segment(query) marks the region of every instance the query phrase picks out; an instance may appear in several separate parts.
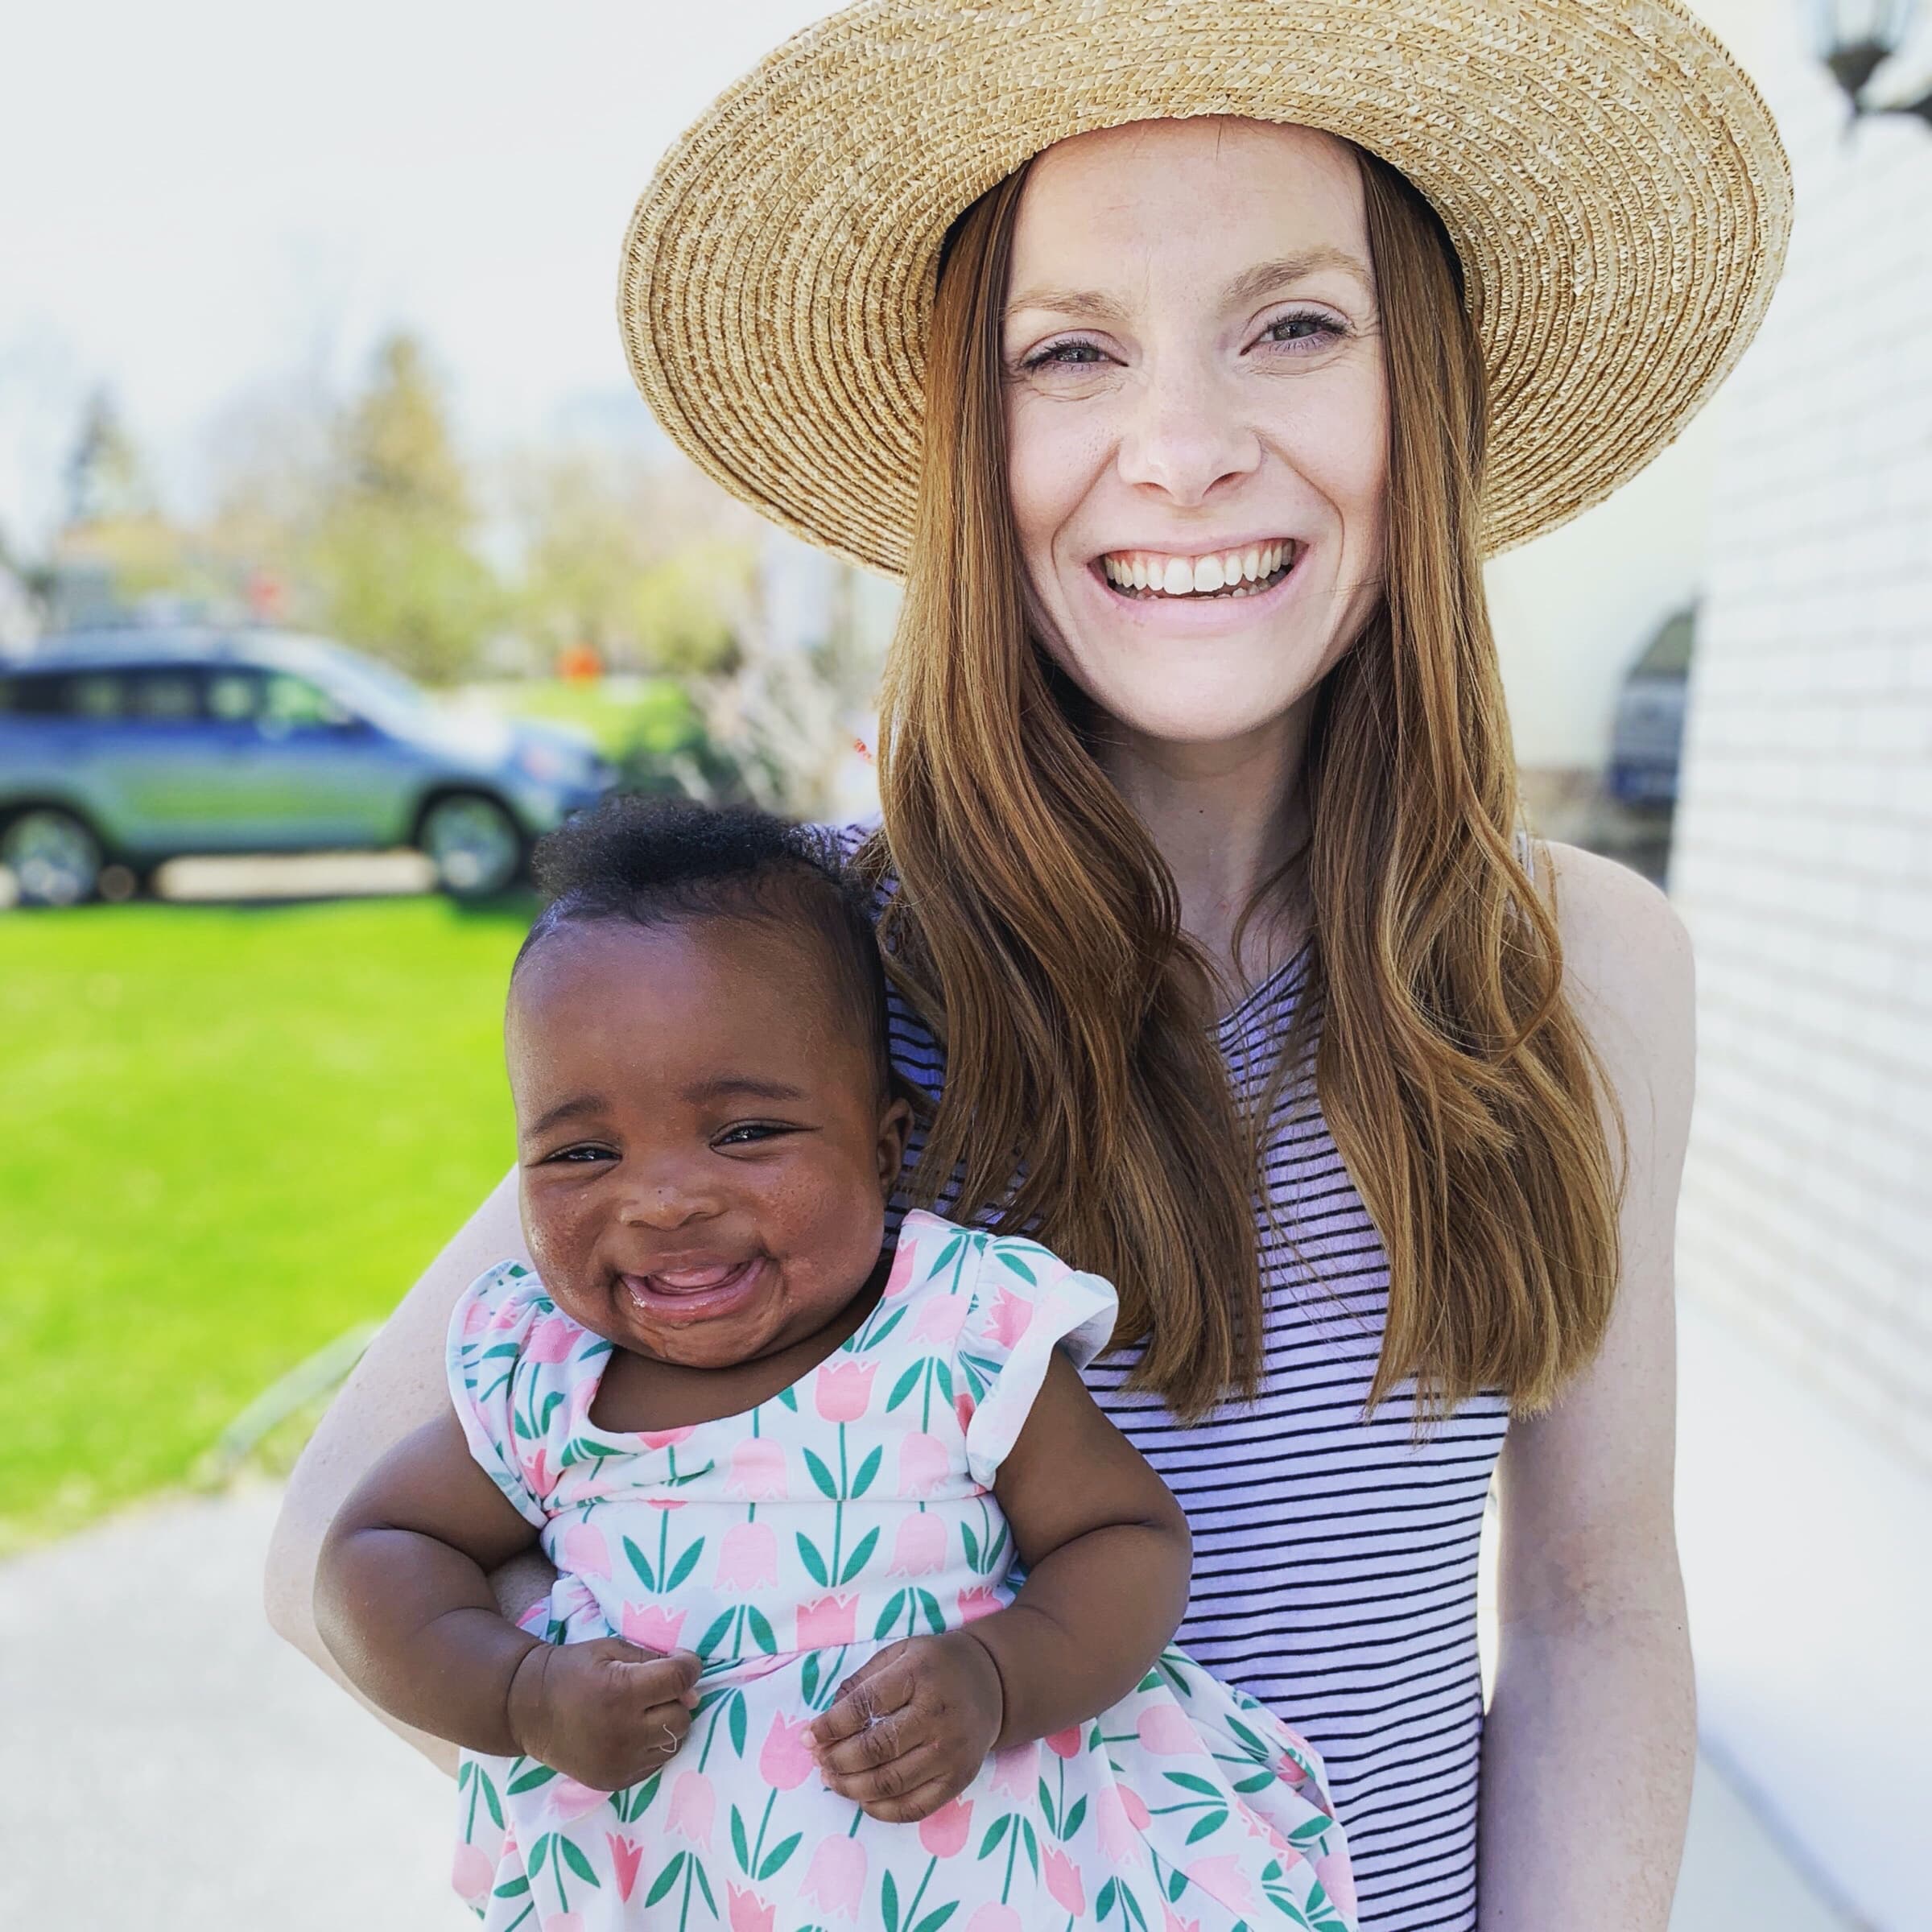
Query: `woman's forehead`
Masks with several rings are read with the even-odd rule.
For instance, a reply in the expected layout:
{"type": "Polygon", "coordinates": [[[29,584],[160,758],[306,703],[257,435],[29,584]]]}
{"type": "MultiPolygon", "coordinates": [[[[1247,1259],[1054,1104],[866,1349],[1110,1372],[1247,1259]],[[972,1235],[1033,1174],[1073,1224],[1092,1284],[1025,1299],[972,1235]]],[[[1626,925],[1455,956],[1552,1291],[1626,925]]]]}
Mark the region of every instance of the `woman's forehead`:
{"type": "Polygon", "coordinates": [[[1083,267],[1126,270],[1165,259],[1182,273],[1195,254],[1251,251],[1283,256],[1333,250],[1366,266],[1368,258],[1364,188],[1356,150],[1337,137],[1305,126],[1220,117],[1142,122],[1073,137],[1045,150],[1031,164],[1017,212],[1010,289],[1018,297],[1036,278],[1076,260],[1083,267]]]}

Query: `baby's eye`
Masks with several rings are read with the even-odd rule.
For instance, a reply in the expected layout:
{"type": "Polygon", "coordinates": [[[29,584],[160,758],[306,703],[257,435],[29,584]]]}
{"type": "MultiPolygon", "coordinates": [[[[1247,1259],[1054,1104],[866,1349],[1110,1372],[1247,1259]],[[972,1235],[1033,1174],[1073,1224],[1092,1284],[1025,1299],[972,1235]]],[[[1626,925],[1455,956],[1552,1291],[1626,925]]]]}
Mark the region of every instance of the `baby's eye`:
{"type": "Polygon", "coordinates": [[[547,1158],[548,1163],[584,1164],[609,1160],[615,1158],[613,1150],[599,1144],[581,1144],[560,1150],[547,1158]]]}
{"type": "Polygon", "coordinates": [[[737,1124],[724,1130],[715,1138],[714,1146],[751,1145],[784,1135],[792,1130],[780,1124],[765,1122],[737,1124]]]}

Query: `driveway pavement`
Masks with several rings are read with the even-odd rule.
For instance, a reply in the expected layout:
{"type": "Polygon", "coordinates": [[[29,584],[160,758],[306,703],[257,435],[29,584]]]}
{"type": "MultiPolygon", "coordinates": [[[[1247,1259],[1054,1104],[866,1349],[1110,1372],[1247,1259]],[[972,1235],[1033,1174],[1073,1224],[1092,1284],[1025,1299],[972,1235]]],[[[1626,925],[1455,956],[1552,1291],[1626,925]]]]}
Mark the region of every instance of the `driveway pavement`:
{"type": "MultiPolygon", "coordinates": [[[[0,1566],[0,1777],[6,1850],[0,1860],[0,1926],[103,1932],[457,1932],[476,1923],[446,1890],[450,1787],[438,1773],[367,1717],[270,1632],[260,1611],[259,1569],[278,1499],[266,1484],[211,1501],[171,1501],[0,1566]]],[[[1674,1932],[1853,1932],[1822,1905],[1711,1766],[1702,1765],[1674,1932]]]]}

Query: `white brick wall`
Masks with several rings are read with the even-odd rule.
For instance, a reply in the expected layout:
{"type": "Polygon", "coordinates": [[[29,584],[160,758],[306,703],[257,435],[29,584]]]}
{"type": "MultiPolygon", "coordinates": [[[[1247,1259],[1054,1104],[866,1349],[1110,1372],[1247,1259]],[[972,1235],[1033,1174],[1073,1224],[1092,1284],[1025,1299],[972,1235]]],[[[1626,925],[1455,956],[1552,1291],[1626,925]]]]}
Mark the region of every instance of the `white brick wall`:
{"type": "Polygon", "coordinates": [[[1679,1225],[1682,1289],[1729,1327],[1759,1338],[1892,1457],[1932,1479],[1932,131],[1914,120],[1867,121],[1846,143],[1841,100],[1799,43],[1794,25],[1766,38],[1757,75],[1778,117],[1796,171],[1800,209],[1786,275],[1761,334],[1728,389],[1670,886],[1695,939],[1699,975],[1700,1083],[1679,1225]]]}

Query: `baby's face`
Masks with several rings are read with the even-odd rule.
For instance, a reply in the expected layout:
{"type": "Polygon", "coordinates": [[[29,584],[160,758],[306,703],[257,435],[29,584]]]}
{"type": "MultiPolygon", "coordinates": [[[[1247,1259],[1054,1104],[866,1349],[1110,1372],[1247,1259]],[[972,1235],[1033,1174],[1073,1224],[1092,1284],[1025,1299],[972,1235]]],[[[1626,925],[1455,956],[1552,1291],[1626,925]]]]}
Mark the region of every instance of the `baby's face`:
{"type": "Polygon", "coordinates": [[[522,1217],[533,1261],[555,1302],[580,1324],[626,1348],[690,1367],[722,1368],[780,1350],[820,1330],[849,1302],[879,1261],[886,1203],[898,1172],[910,1117],[905,1102],[880,1100],[872,1058],[830,983],[829,965],[810,939],[761,922],[708,918],[646,928],[605,920],[561,927],[524,960],[513,985],[506,1034],[518,1121],[522,1217]]]}

